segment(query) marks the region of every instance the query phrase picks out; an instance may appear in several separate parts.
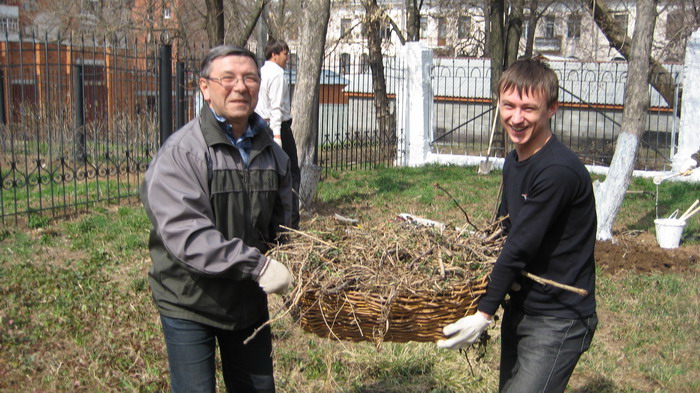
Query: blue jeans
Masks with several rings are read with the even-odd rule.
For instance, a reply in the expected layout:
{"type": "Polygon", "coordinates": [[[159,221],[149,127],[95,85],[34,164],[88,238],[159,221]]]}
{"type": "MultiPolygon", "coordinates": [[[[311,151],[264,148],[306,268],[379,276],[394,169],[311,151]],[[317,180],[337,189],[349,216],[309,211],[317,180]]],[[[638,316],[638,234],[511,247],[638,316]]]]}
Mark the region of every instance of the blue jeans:
{"type": "Polygon", "coordinates": [[[525,315],[521,310],[506,307],[502,323],[500,377],[499,392],[516,392],[520,393],[535,392],[563,392],[580,357],[590,346],[598,322],[595,314],[587,318],[575,319],[563,319],[554,317],[525,315]]]}
{"type": "Polygon", "coordinates": [[[243,341],[251,335],[254,330],[268,319],[266,314],[260,321],[249,328],[234,331],[215,328],[191,321],[160,316],[166,342],[171,380],[171,393],[216,393],[216,384],[215,347],[218,340],[221,359],[223,376],[227,392],[246,393],[260,392],[271,393],[275,392],[271,354],[272,350],[271,331],[269,325],[260,331],[253,340],[244,346],[243,341]]]}

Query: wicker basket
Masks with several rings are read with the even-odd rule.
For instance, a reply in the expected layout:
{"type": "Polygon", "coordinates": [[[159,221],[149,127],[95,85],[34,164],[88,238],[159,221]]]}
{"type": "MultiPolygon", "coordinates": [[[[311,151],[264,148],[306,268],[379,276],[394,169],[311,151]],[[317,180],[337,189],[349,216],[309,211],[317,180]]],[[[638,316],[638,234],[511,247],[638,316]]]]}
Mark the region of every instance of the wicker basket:
{"type": "Polygon", "coordinates": [[[427,292],[393,296],[376,296],[354,291],[346,291],[329,294],[318,291],[308,290],[302,295],[299,310],[300,323],[303,329],[319,336],[349,341],[398,342],[433,342],[444,337],[442,331],[444,326],[476,311],[477,300],[485,292],[486,280],[481,281],[440,293],[427,292]]]}

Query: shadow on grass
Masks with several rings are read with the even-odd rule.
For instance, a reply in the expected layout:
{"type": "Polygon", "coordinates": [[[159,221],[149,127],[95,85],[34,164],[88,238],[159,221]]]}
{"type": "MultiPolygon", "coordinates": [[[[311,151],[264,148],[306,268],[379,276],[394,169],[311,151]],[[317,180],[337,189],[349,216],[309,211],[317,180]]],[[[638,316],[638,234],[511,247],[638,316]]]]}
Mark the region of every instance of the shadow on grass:
{"type": "Polygon", "coordinates": [[[359,393],[449,393],[454,392],[451,390],[438,388],[432,372],[432,365],[422,364],[397,364],[387,369],[383,369],[380,374],[363,384],[359,384],[352,387],[348,392],[359,393]]]}
{"type": "Polygon", "coordinates": [[[619,392],[618,388],[613,381],[605,377],[599,376],[591,379],[583,386],[572,391],[572,393],[612,393],[619,392]]]}
{"type": "Polygon", "coordinates": [[[416,185],[405,181],[398,180],[395,175],[387,174],[383,174],[372,180],[372,181],[376,190],[378,194],[387,193],[392,193],[404,191],[410,187],[416,185]]]}

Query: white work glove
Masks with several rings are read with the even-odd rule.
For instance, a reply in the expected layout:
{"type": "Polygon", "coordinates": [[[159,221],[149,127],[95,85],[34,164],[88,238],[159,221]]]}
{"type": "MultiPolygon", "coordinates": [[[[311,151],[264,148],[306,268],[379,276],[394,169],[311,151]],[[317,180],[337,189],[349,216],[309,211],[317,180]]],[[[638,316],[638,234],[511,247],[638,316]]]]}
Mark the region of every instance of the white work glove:
{"type": "Polygon", "coordinates": [[[289,271],[286,266],[272,258],[268,258],[266,265],[263,268],[260,275],[257,280],[260,286],[266,294],[271,294],[276,293],[281,294],[287,291],[291,285],[292,279],[289,271]]]}
{"type": "Polygon", "coordinates": [[[474,343],[482,333],[492,322],[492,320],[488,320],[479,312],[460,319],[456,322],[448,325],[444,327],[443,332],[445,336],[450,337],[446,340],[439,340],[437,343],[438,348],[455,349],[460,349],[468,346],[474,343]]]}

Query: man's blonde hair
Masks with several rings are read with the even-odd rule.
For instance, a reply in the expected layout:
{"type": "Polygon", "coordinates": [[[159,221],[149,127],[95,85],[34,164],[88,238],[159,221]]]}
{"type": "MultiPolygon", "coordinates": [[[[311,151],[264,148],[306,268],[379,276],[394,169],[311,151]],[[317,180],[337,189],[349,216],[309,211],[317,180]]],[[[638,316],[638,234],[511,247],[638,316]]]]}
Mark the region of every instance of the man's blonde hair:
{"type": "Polygon", "coordinates": [[[557,74],[545,63],[536,59],[523,59],[515,62],[502,74],[498,84],[498,97],[505,92],[516,90],[521,97],[524,93],[529,96],[535,94],[543,94],[549,108],[558,101],[558,92],[559,88],[557,74]]]}

